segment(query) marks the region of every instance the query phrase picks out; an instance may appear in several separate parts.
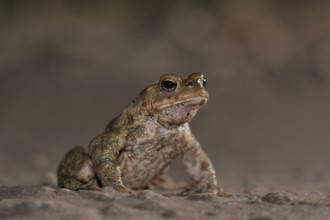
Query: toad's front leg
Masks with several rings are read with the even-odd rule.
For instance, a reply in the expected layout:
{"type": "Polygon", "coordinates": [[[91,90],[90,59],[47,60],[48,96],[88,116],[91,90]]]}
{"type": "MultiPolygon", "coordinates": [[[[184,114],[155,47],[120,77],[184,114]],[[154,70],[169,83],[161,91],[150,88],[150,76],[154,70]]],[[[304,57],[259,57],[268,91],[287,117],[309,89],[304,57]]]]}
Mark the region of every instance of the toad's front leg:
{"type": "Polygon", "coordinates": [[[231,196],[231,194],[224,192],[217,182],[215,171],[212,164],[210,160],[203,150],[198,142],[190,132],[185,138],[184,142],[185,144],[183,152],[183,162],[190,177],[192,178],[196,185],[196,191],[201,192],[211,192],[217,195],[226,197],[231,196]]]}
{"type": "Polygon", "coordinates": [[[123,148],[124,144],[121,140],[118,135],[108,133],[104,133],[93,140],[90,144],[89,148],[89,152],[97,178],[99,179],[103,187],[109,186],[120,192],[133,193],[134,191],[125,186],[122,181],[121,175],[121,171],[118,160],[120,150],[123,148]]]}

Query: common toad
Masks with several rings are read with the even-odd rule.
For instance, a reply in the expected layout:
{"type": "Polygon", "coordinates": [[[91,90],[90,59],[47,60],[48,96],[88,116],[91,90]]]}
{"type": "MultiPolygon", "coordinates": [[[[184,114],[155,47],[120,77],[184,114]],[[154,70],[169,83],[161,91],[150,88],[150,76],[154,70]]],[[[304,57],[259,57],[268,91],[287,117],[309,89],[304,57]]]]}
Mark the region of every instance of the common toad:
{"type": "Polygon", "coordinates": [[[205,88],[206,80],[203,74],[195,72],[189,75],[187,79],[183,80],[175,74],[166,74],[161,76],[158,82],[147,87],[116,117],[108,124],[104,132],[91,141],[87,152],[80,146],[74,148],[67,153],[58,168],[58,186],[74,190],[83,189],[99,189],[106,186],[113,187],[116,191],[132,193],[134,190],[147,189],[160,178],[173,159],[181,155],[188,174],[194,182],[194,192],[210,192],[222,196],[229,196],[218,185],[214,169],[210,160],[201,147],[199,143],[191,132],[188,122],[194,117],[199,109],[207,103],[209,95],[205,88]]]}

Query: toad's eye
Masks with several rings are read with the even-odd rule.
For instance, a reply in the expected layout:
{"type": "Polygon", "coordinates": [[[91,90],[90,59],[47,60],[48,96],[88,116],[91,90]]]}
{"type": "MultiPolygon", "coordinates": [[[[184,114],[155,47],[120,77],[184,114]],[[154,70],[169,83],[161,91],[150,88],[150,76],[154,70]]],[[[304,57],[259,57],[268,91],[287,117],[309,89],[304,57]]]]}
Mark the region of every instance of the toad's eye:
{"type": "Polygon", "coordinates": [[[206,86],[206,82],[207,82],[206,78],[204,78],[200,81],[202,81],[203,88],[204,87],[206,86]]]}
{"type": "Polygon", "coordinates": [[[204,76],[203,78],[199,79],[198,82],[202,87],[205,87],[206,85],[207,80],[206,79],[204,76]]]}
{"type": "Polygon", "coordinates": [[[167,92],[171,92],[175,90],[177,86],[177,83],[174,81],[170,79],[164,79],[161,83],[161,87],[163,91],[167,92]]]}

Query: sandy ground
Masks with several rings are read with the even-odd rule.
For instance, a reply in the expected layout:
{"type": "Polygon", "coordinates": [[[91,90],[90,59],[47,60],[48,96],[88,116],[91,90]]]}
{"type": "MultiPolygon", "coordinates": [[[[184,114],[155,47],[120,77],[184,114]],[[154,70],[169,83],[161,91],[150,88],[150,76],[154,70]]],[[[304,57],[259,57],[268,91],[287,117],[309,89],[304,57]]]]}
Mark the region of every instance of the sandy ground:
{"type": "MultiPolygon", "coordinates": [[[[119,4],[111,5],[84,5],[78,8],[56,1],[43,4],[37,0],[30,3],[2,4],[0,10],[6,6],[8,10],[2,10],[0,25],[0,141],[0,219],[161,219],[165,218],[190,219],[238,219],[261,220],[286,219],[330,219],[330,146],[330,76],[329,72],[330,46],[330,17],[325,3],[283,4],[273,2],[268,4],[255,1],[231,3],[224,1],[220,4],[209,8],[187,3],[174,3],[153,8],[143,8],[146,13],[141,14],[141,9],[119,4]],[[161,74],[171,72],[179,73],[183,77],[194,71],[203,71],[208,78],[207,88],[210,94],[210,100],[191,123],[192,130],[213,162],[220,183],[226,191],[233,193],[231,198],[219,198],[209,194],[178,196],[173,192],[159,192],[145,191],[132,195],[121,194],[106,188],[101,192],[83,191],[75,192],[54,187],[56,169],[63,155],[74,145],[87,146],[90,140],[101,132],[110,119],[119,113],[145,86],[156,81],[161,74]]],[[[176,180],[188,180],[179,158],[173,162],[170,173],[176,180]]]]}
{"type": "Polygon", "coordinates": [[[81,191],[77,192],[64,189],[56,189],[44,186],[22,186],[18,187],[0,187],[0,215],[1,219],[170,219],[240,219],[259,220],[282,219],[328,219],[330,208],[330,197],[322,194],[305,194],[290,192],[271,192],[261,196],[247,192],[235,195],[229,198],[220,198],[212,194],[193,194],[186,196],[177,196],[169,194],[160,194],[153,191],[146,190],[133,195],[122,194],[112,190],[111,188],[104,188],[102,192],[88,191],[81,191]]]}

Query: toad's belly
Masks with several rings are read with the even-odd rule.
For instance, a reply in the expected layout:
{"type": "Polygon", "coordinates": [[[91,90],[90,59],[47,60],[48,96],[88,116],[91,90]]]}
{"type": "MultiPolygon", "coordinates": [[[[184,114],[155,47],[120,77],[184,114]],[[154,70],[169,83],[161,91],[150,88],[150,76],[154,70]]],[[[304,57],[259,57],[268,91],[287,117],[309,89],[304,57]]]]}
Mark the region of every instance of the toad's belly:
{"type": "Polygon", "coordinates": [[[163,149],[159,150],[151,149],[147,150],[143,147],[139,148],[137,145],[134,150],[128,150],[122,152],[119,159],[122,172],[122,178],[124,185],[130,188],[135,189],[141,189],[146,188],[151,181],[156,177],[162,173],[166,167],[168,167],[172,159],[179,155],[178,151],[174,149],[163,149]]]}

